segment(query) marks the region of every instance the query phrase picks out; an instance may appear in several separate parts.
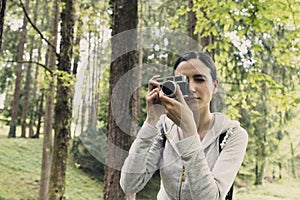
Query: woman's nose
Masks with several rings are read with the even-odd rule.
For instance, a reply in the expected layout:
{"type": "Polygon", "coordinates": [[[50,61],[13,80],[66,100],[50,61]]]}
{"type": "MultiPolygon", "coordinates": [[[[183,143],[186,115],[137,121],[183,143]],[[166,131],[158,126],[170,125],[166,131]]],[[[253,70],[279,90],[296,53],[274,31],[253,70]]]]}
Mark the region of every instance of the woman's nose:
{"type": "Polygon", "coordinates": [[[190,93],[194,93],[195,91],[195,83],[194,85],[193,81],[189,81],[189,89],[190,93]]]}

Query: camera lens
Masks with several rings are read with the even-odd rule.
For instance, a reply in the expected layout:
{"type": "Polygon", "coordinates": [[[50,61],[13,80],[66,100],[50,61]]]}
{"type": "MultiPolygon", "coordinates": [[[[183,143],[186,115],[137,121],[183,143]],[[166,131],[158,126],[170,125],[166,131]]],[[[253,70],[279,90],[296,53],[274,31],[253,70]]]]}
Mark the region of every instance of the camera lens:
{"type": "Polygon", "coordinates": [[[166,96],[173,97],[176,95],[176,83],[172,81],[167,81],[163,83],[162,86],[161,91],[162,89],[162,91],[166,96]]]}

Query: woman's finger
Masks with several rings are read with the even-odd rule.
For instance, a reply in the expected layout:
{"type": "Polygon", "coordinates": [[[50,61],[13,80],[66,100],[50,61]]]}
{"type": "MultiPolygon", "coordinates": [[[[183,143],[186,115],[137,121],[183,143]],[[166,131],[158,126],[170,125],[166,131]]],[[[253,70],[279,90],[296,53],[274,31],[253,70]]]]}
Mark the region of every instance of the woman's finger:
{"type": "Polygon", "coordinates": [[[149,91],[147,95],[146,96],[146,100],[148,104],[152,104],[159,103],[159,89],[157,88],[152,89],[154,90],[149,91]]]}
{"type": "Polygon", "coordinates": [[[176,85],[176,91],[178,99],[178,101],[182,103],[182,104],[186,104],[186,102],[183,95],[181,90],[179,86],[180,85],[176,85]]]}
{"type": "Polygon", "coordinates": [[[152,91],[153,89],[158,87],[161,85],[155,80],[161,76],[159,75],[155,75],[149,80],[148,85],[148,92],[152,91]]]}

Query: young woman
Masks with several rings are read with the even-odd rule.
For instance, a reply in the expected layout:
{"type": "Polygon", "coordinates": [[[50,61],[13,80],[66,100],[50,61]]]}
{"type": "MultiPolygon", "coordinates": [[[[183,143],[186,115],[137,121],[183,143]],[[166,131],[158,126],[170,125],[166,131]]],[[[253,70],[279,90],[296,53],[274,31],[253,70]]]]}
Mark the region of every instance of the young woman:
{"type": "Polygon", "coordinates": [[[163,94],[161,90],[160,85],[156,80],[159,77],[155,76],[149,81],[148,88],[148,94],[146,95],[147,111],[147,115],[146,119],[129,151],[129,155],[125,161],[122,170],[120,183],[125,193],[134,193],[140,191],[145,186],[156,170],[160,170],[161,181],[160,190],[157,196],[158,200],[177,199],[198,200],[202,199],[217,200],[224,200],[227,193],[232,185],[243,160],[247,145],[248,139],[247,132],[240,126],[239,122],[231,120],[221,113],[210,113],[210,102],[218,86],[218,81],[216,73],[216,68],[212,60],[207,54],[196,52],[188,52],[177,60],[174,67],[174,74],[187,76],[189,84],[189,96],[184,98],[179,86],[177,86],[177,98],[171,98],[163,94]],[[219,138],[221,134],[226,134],[220,145],[219,138]]]}

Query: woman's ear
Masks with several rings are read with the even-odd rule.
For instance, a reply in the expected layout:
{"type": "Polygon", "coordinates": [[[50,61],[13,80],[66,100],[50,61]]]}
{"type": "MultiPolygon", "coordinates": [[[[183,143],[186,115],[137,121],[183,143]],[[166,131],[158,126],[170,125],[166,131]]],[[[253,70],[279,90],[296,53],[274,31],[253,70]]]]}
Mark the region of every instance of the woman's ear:
{"type": "Polygon", "coordinates": [[[213,86],[214,84],[213,93],[213,94],[217,94],[216,93],[218,89],[219,81],[217,78],[216,81],[215,79],[213,86]]]}

